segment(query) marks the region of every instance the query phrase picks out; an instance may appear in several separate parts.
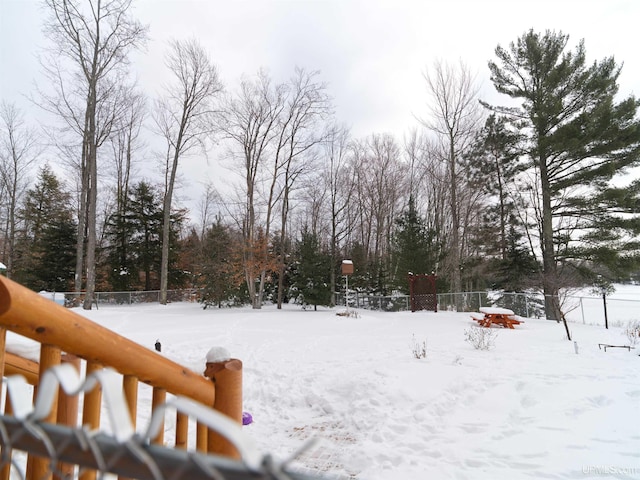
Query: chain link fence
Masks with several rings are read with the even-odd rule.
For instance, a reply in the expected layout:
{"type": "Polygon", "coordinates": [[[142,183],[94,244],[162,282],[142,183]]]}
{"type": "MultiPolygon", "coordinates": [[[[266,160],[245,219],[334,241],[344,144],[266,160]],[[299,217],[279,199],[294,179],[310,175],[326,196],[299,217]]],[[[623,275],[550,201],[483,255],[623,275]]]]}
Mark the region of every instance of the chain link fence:
{"type": "MultiPolygon", "coordinates": [[[[438,311],[472,312],[478,311],[480,307],[498,307],[510,309],[517,315],[528,318],[545,318],[544,301],[544,294],[477,291],[479,292],[447,293],[437,294],[437,305],[438,311]]],[[[562,309],[568,321],[598,325],[605,325],[605,310],[611,326],[622,326],[631,321],[640,320],[640,300],[612,298],[603,299],[602,297],[569,295],[561,298],[562,309]]],[[[382,296],[350,291],[348,297],[349,307],[383,311],[404,311],[412,309],[409,295],[382,296]]],[[[336,305],[346,306],[344,293],[336,293],[336,305]]]]}
{"type": "MultiPolygon", "coordinates": [[[[94,297],[94,304],[98,306],[119,305],[129,305],[160,302],[160,290],[155,290],[151,291],[108,292],[95,292],[94,297]]],[[[68,307],[75,307],[80,306],[84,302],[85,296],[85,292],[41,292],[41,294],[61,305],[68,307]]],[[[196,302],[200,297],[200,291],[197,289],[184,289],[180,290],[167,290],[167,302],[196,302]]]]}
{"type": "MultiPolygon", "coordinates": [[[[349,307],[383,311],[405,311],[411,309],[410,296],[406,295],[383,296],[354,292],[349,292],[348,299],[349,307]]],[[[336,305],[346,306],[345,297],[345,293],[335,293],[336,305]]]]}
{"type": "MultiPolygon", "coordinates": [[[[530,318],[544,315],[542,295],[533,295],[521,293],[507,293],[493,294],[485,291],[481,292],[447,293],[437,294],[437,310],[466,312],[475,311],[484,306],[498,306],[511,309],[518,315],[530,318]]],[[[411,309],[410,295],[402,295],[382,296],[357,292],[349,292],[348,299],[350,307],[384,311],[405,311],[411,309]]],[[[336,305],[345,305],[345,293],[336,293],[336,305]]]]}
{"type": "MultiPolygon", "coordinates": [[[[545,318],[543,295],[534,293],[517,293],[479,291],[475,292],[449,293],[437,293],[437,307],[439,311],[473,312],[488,306],[507,308],[520,316],[528,318],[545,318]]],[[[621,326],[630,321],[640,320],[640,300],[583,296],[563,296],[560,303],[568,321],[604,325],[605,309],[611,326],[621,326]]],[[[349,307],[390,312],[406,311],[411,310],[410,295],[394,295],[384,296],[350,291],[348,297],[349,307]]],[[[96,292],[94,301],[97,306],[131,305],[160,302],[160,290],[152,291],[106,292],[96,292]]],[[[66,307],[80,306],[84,300],[84,293],[68,292],[41,292],[41,294],[66,307]]],[[[183,289],[167,291],[167,302],[197,302],[201,295],[200,289],[183,289]]],[[[336,305],[345,306],[345,295],[343,291],[335,294],[336,305]]]]}

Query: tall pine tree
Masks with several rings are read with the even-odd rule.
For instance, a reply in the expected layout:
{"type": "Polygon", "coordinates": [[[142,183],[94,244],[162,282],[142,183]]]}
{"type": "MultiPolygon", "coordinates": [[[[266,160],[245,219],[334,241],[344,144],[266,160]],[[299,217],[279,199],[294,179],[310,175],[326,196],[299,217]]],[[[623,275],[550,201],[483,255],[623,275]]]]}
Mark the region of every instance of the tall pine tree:
{"type": "Polygon", "coordinates": [[[397,289],[408,293],[408,284],[407,277],[409,273],[418,274],[428,274],[435,271],[438,260],[441,256],[441,251],[435,239],[435,234],[428,229],[424,220],[418,214],[412,194],[409,199],[408,209],[395,221],[395,232],[393,237],[394,271],[394,282],[397,289]]]}
{"type": "Polygon", "coordinates": [[[233,233],[218,219],[206,232],[202,244],[201,270],[200,283],[203,291],[201,301],[205,308],[212,306],[221,307],[223,303],[235,300],[247,300],[242,293],[241,288],[244,284],[241,265],[241,259],[238,251],[233,246],[241,244],[241,238],[233,238],[233,233]]]}
{"type": "Polygon", "coordinates": [[[514,227],[514,180],[522,168],[522,164],[519,160],[519,151],[520,135],[509,126],[506,118],[492,114],[487,119],[483,128],[476,139],[468,159],[474,185],[488,195],[493,201],[489,202],[484,212],[484,222],[488,231],[483,232],[483,243],[486,251],[491,254],[496,254],[503,259],[507,256],[509,230],[514,227]],[[496,244],[486,241],[496,237],[495,232],[498,232],[496,244]]]}
{"type": "Polygon", "coordinates": [[[331,302],[330,280],[331,262],[330,255],[322,249],[318,236],[305,229],[302,233],[301,240],[297,242],[297,254],[298,260],[292,278],[292,287],[298,294],[298,301],[304,305],[313,305],[315,311],[318,305],[328,306],[331,302]]]}
{"type": "Polygon", "coordinates": [[[71,291],[75,268],[76,230],[69,193],[64,190],[64,186],[51,170],[46,164],[39,172],[37,183],[27,193],[23,207],[20,212],[25,228],[20,232],[18,246],[18,257],[16,261],[16,280],[35,290],[62,291],[71,291]]]}
{"type": "Polygon", "coordinates": [[[50,291],[56,291],[63,292],[72,290],[75,270],[77,227],[72,217],[72,211],[61,209],[51,223],[47,224],[43,230],[41,240],[39,244],[40,262],[36,274],[41,283],[43,289],[50,291]]]}
{"type": "MultiPolygon", "coordinates": [[[[121,291],[132,289],[154,290],[159,288],[162,235],[162,199],[157,189],[147,182],[141,181],[130,188],[128,201],[123,212],[117,212],[112,215],[107,223],[106,236],[108,242],[106,259],[110,282],[113,289],[121,291]]],[[[179,245],[178,238],[185,214],[181,211],[174,211],[171,218],[172,222],[169,251],[169,277],[171,289],[182,285],[185,276],[176,266],[178,258],[179,245]]]]}
{"type": "Polygon", "coordinates": [[[492,80],[497,91],[519,102],[519,106],[490,107],[495,111],[506,116],[513,127],[521,132],[526,142],[524,159],[536,182],[530,189],[536,193],[537,224],[543,268],[543,285],[547,318],[562,319],[558,290],[579,273],[589,275],[589,264],[604,263],[612,269],[632,262],[620,262],[619,258],[629,254],[628,247],[636,248],[621,212],[626,212],[637,218],[637,212],[630,211],[608,194],[614,175],[619,175],[640,162],[640,123],[637,118],[639,103],[632,95],[617,102],[620,68],[612,57],[587,65],[584,42],[580,41],[573,51],[568,49],[569,36],[549,30],[542,34],[530,30],[506,48],[498,46],[496,50],[497,61],[489,62],[492,80]]]}

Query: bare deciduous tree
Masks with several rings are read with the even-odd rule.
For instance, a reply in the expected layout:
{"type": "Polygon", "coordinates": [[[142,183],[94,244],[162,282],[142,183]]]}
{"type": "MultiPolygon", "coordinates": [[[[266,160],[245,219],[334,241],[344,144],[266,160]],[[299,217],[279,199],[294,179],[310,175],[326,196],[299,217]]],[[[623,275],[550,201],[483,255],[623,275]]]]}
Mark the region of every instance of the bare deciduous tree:
{"type": "Polygon", "coordinates": [[[425,134],[420,133],[417,128],[413,128],[405,135],[403,144],[404,150],[404,155],[408,163],[409,191],[409,195],[418,203],[421,196],[421,187],[426,180],[429,174],[427,170],[423,168],[426,156],[428,155],[428,141],[425,134]]]}
{"type": "Polygon", "coordinates": [[[231,146],[232,154],[238,161],[244,181],[239,193],[242,198],[243,207],[238,223],[242,230],[245,246],[244,263],[246,283],[254,308],[260,308],[268,266],[279,273],[278,306],[282,303],[283,286],[282,281],[285,264],[287,232],[292,196],[296,183],[311,168],[314,148],[321,141],[323,129],[317,123],[329,113],[330,104],[325,85],[317,80],[318,73],[297,69],[290,81],[282,84],[275,84],[264,70],[259,71],[255,79],[243,79],[237,93],[228,97],[220,119],[220,126],[231,146]],[[271,267],[274,260],[268,250],[271,235],[275,227],[279,227],[280,250],[275,267],[271,267]],[[265,267],[257,271],[256,264],[265,267]],[[258,242],[262,250],[257,248],[258,242]]]}
{"type": "Polygon", "coordinates": [[[37,159],[38,149],[35,132],[26,126],[22,115],[15,105],[3,102],[0,105],[0,188],[4,221],[3,230],[5,239],[3,243],[2,256],[7,263],[7,278],[12,277],[14,267],[15,245],[17,221],[17,207],[28,185],[27,181],[29,170],[37,159]]]}
{"type": "Polygon", "coordinates": [[[215,205],[221,203],[221,196],[220,194],[211,182],[210,182],[205,185],[205,190],[197,204],[200,226],[200,240],[204,241],[207,230],[213,223],[219,212],[215,212],[215,205]]]}
{"type": "Polygon", "coordinates": [[[424,77],[431,99],[428,118],[422,121],[425,126],[436,135],[439,147],[436,152],[447,166],[448,172],[449,205],[451,220],[451,234],[449,244],[449,259],[451,270],[452,289],[455,293],[461,291],[461,239],[462,231],[460,191],[465,181],[461,168],[464,152],[469,149],[476,133],[481,126],[482,112],[477,96],[478,89],[474,77],[462,62],[456,67],[436,60],[432,69],[425,73],[424,77]]]}
{"type": "Polygon", "coordinates": [[[295,74],[289,82],[286,108],[278,125],[280,131],[276,148],[275,163],[277,167],[274,177],[274,183],[280,183],[280,241],[278,287],[278,296],[277,300],[278,308],[282,307],[284,284],[283,284],[287,255],[286,246],[288,217],[291,207],[290,200],[296,181],[306,172],[310,171],[313,166],[312,160],[314,147],[320,143],[322,138],[319,122],[329,114],[330,106],[330,101],[326,91],[326,85],[315,80],[319,72],[308,72],[303,69],[296,69],[295,74]]]}
{"type": "Polygon", "coordinates": [[[140,152],[144,145],[140,139],[140,135],[146,112],[145,98],[142,94],[130,89],[125,94],[123,98],[123,114],[119,119],[119,123],[115,127],[115,131],[110,140],[113,156],[114,177],[115,181],[116,211],[122,214],[126,209],[127,198],[131,176],[135,173],[134,167],[136,162],[141,159],[135,156],[140,152]]]}
{"type": "Polygon", "coordinates": [[[173,76],[174,83],[167,86],[164,97],[156,102],[154,118],[156,127],[166,142],[165,187],[163,206],[163,225],[160,304],[167,304],[167,296],[171,208],[177,172],[180,159],[197,147],[206,152],[206,140],[213,132],[213,118],[215,97],[222,89],[217,70],[203,47],[196,40],[172,41],[166,59],[166,64],[173,76]]]}
{"type": "Polygon", "coordinates": [[[121,105],[118,99],[119,87],[124,77],[123,67],[127,65],[127,55],[132,48],[137,48],[145,41],[147,29],[129,15],[131,0],[90,0],[83,2],[72,0],[46,0],[49,16],[45,26],[45,33],[54,45],[43,62],[44,71],[55,92],[41,92],[43,107],[59,116],[70,130],[80,137],[81,149],[80,160],[76,162],[79,166],[80,186],[77,259],[75,288],[78,292],[81,288],[83,272],[86,272],[86,293],[83,308],[91,309],[95,287],[96,217],[98,182],[98,149],[110,134],[121,105]],[[86,235],[86,255],[84,248],[86,235]]]}
{"type": "Polygon", "coordinates": [[[391,233],[395,217],[400,207],[400,199],[406,197],[408,184],[404,166],[401,161],[401,152],[394,138],[387,134],[374,134],[355,145],[354,151],[356,194],[354,205],[356,221],[357,240],[369,256],[368,261],[369,267],[376,270],[368,272],[379,279],[378,286],[385,286],[384,277],[390,270],[389,258],[391,243],[391,233]]]}
{"type": "MultiPolygon", "coordinates": [[[[261,240],[265,237],[263,225],[268,224],[265,218],[262,224],[258,221],[258,204],[260,196],[260,185],[265,174],[265,165],[273,151],[273,143],[278,134],[277,123],[285,106],[283,88],[273,87],[271,80],[266,72],[260,71],[255,80],[243,79],[237,93],[227,98],[220,119],[220,127],[226,139],[230,141],[233,154],[240,164],[244,182],[240,190],[242,209],[237,220],[243,236],[243,264],[246,284],[254,308],[261,308],[261,295],[264,285],[264,276],[255,265],[269,265],[268,259],[263,257],[267,250],[259,251],[258,245],[269,245],[261,240]]],[[[272,204],[272,198],[267,203],[272,204]]]]}
{"type": "Polygon", "coordinates": [[[282,302],[288,220],[291,207],[291,197],[298,179],[310,169],[313,149],[320,142],[322,129],[317,123],[329,113],[330,104],[325,85],[316,80],[318,73],[297,69],[289,82],[274,85],[265,71],[260,71],[254,80],[243,79],[238,93],[228,99],[221,118],[221,127],[240,161],[244,183],[241,194],[244,199],[244,208],[238,223],[242,225],[245,248],[244,260],[246,283],[255,308],[261,308],[265,282],[268,271],[267,267],[279,272],[278,307],[282,302]],[[271,234],[279,219],[279,233],[280,251],[275,262],[268,250],[271,234]],[[263,208],[263,215],[259,219],[258,208],[263,208]],[[262,269],[255,269],[256,265],[261,265],[262,269]]]}
{"type": "Polygon", "coordinates": [[[104,211],[102,217],[106,225],[102,228],[103,236],[107,223],[115,218],[118,225],[115,242],[117,242],[121,268],[127,264],[127,259],[130,239],[122,223],[127,214],[129,204],[130,182],[132,177],[135,173],[135,164],[140,160],[139,156],[144,144],[140,139],[140,135],[146,112],[145,97],[140,93],[135,91],[133,87],[123,88],[122,103],[122,114],[114,126],[114,131],[109,140],[113,157],[112,172],[115,183],[113,192],[115,204],[110,206],[110,202],[103,202],[104,211]]]}
{"type": "Polygon", "coordinates": [[[338,262],[338,255],[342,241],[347,235],[352,226],[347,221],[350,204],[356,183],[353,178],[355,169],[349,166],[350,136],[347,128],[333,125],[325,136],[324,146],[325,166],[324,177],[325,187],[328,196],[329,222],[329,245],[332,267],[330,276],[331,300],[331,305],[335,305],[336,275],[335,267],[338,262]]]}

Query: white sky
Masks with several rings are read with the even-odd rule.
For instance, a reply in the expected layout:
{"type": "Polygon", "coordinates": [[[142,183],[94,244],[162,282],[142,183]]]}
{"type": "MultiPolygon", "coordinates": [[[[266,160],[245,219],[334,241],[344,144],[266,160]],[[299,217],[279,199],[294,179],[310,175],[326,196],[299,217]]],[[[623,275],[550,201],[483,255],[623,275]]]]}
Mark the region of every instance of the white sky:
{"type": "MultiPolygon", "coordinates": [[[[534,0],[364,1],[332,0],[302,1],[137,0],[134,12],[140,21],[150,26],[150,40],[146,53],[136,56],[134,66],[143,90],[152,98],[159,92],[159,82],[166,73],[162,60],[167,39],[196,37],[209,51],[227,88],[234,88],[242,74],[252,75],[261,67],[267,68],[274,80],[285,81],[297,66],[319,71],[334,101],[337,120],[350,126],[355,137],[362,137],[374,133],[393,133],[399,141],[409,129],[418,125],[415,116],[425,116],[426,93],[422,74],[437,58],[454,63],[461,59],[477,74],[482,97],[492,103],[503,103],[491,86],[487,65],[497,45],[507,46],[530,28],[539,31],[554,29],[570,34],[573,46],[580,39],[585,39],[588,62],[612,55],[624,65],[620,79],[621,93],[640,95],[640,57],[637,53],[637,34],[640,4],[637,0],[534,0]]],[[[12,101],[29,113],[28,120],[35,122],[38,113],[24,96],[29,94],[38,80],[39,67],[35,57],[44,41],[41,31],[44,8],[37,0],[0,0],[0,99],[12,101]]]]}

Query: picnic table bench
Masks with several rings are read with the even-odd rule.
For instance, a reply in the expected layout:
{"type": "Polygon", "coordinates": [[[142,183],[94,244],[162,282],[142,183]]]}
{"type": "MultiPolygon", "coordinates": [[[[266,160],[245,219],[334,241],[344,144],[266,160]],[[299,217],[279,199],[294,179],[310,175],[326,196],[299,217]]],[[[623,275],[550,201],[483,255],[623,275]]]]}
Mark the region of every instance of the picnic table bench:
{"type": "Polygon", "coordinates": [[[606,352],[608,347],[609,348],[623,348],[628,350],[629,351],[633,348],[635,348],[630,345],[615,345],[599,343],[598,345],[600,349],[604,348],[605,353],[606,352]]]}
{"type": "Polygon", "coordinates": [[[518,325],[524,322],[517,318],[513,311],[504,308],[494,307],[482,307],[478,310],[482,313],[471,312],[471,316],[473,320],[477,321],[479,325],[489,328],[494,324],[507,328],[514,329],[514,325],[518,325]]]}

